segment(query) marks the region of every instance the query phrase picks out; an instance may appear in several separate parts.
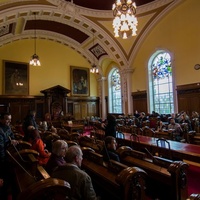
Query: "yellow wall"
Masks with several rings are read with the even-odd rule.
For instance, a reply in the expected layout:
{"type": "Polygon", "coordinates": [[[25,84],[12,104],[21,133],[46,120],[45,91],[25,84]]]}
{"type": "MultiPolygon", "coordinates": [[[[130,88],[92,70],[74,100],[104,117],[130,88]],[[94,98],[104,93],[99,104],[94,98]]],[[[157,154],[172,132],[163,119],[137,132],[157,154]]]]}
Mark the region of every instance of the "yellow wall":
{"type": "MultiPolygon", "coordinates": [[[[43,95],[39,91],[58,85],[60,85],[66,88],[70,89],[70,79],[71,81],[70,72],[70,65],[73,66],[85,67],[90,68],[90,64],[82,56],[72,49],[61,44],[46,40],[37,40],[37,54],[39,55],[41,63],[41,67],[37,67],[29,66],[29,95],[43,95]]],[[[34,44],[33,40],[21,40],[6,45],[1,47],[0,48],[0,76],[3,80],[2,69],[2,60],[6,60],[24,62],[29,62],[30,58],[34,52],[33,44],[34,44]]],[[[90,96],[97,96],[97,85],[95,77],[93,74],[90,74],[90,80],[92,83],[90,87],[90,96]]],[[[2,86],[3,88],[2,81],[0,83],[0,94],[2,94],[2,86]]]]}
{"type": "Polygon", "coordinates": [[[148,85],[146,73],[148,61],[151,56],[156,50],[161,49],[165,49],[172,53],[174,57],[172,63],[175,70],[175,75],[176,85],[181,85],[199,82],[200,80],[200,70],[198,71],[194,70],[194,65],[200,62],[200,25],[199,21],[200,17],[200,0],[186,0],[177,7],[167,15],[159,22],[156,25],[148,35],[144,41],[136,56],[132,65],[134,69],[132,87],[132,89],[134,92],[138,90],[146,90],[148,85]]]}
{"type": "MultiPolygon", "coordinates": [[[[161,19],[147,35],[133,60],[132,67],[134,69],[132,81],[132,92],[139,90],[147,90],[148,83],[147,78],[147,70],[148,60],[155,51],[159,49],[167,49],[173,56],[172,65],[174,69],[176,85],[181,85],[200,82],[200,70],[198,71],[194,70],[194,65],[200,62],[200,25],[199,21],[200,17],[200,0],[183,0],[180,4],[161,19]]],[[[30,84],[29,95],[42,95],[40,91],[56,85],[60,85],[69,89],[70,89],[70,65],[90,68],[88,61],[75,51],[68,47],[52,41],[44,40],[37,40],[37,53],[40,57],[42,65],[41,67],[34,67],[30,66],[30,84]]],[[[20,40],[0,47],[0,77],[3,78],[2,73],[2,60],[9,60],[23,62],[28,62],[31,56],[34,52],[33,46],[34,42],[33,40],[20,40]]],[[[95,74],[90,74],[90,96],[98,96],[97,83],[95,74]]],[[[103,75],[107,77],[108,73],[113,66],[111,61],[108,61],[106,66],[102,65],[103,69],[103,75]]],[[[2,94],[2,81],[0,81],[0,94],[2,94]]],[[[106,87],[105,94],[108,95],[107,84],[107,80],[105,86],[106,87]]]]}

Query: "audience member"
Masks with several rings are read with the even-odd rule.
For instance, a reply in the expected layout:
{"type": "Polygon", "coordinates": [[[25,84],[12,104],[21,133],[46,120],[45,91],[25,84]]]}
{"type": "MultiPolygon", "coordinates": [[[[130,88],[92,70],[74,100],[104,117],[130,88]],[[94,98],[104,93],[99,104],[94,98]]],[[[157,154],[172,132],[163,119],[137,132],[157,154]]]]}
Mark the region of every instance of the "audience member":
{"type": "Polygon", "coordinates": [[[194,111],[192,111],[191,122],[192,130],[197,131],[195,132],[199,132],[200,124],[200,116],[198,112],[194,111]]]}
{"type": "Polygon", "coordinates": [[[179,125],[181,124],[175,123],[175,119],[171,118],[170,120],[170,124],[168,126],[168,131],[171,135],[171,139],[173,140],[180,141],[182,135],[182,131],[183,133],[181,126],[179,125]]]}
{"type": "Polygon", "coordinates": [[[136,118],[138,118],[140,115],[138,111],[136,110],[135,109],[134,116],[136,118]]]}
{"type": "Polygon", "coordinates": [[[160,132],[164,130],[165,129],[166,129],[165,123],[164,125],[163,123],[160,119],[158,122],[157,130],[156,131],[160,132]]]}
{"type": "MultiPolygon", "coordinates": [[[[15,139],[14,141],[14,135],[10,127],[11,119],[12,118],[10,113],[2,113],[0,117],[0,176],[4,181],[4,183],[1,189],[1,198],[2,200],[7,199],[8,194],[11,193],[10,188],[11,190],[12,178],[13,178],[11,172],[12,171],[10,167],[12,167],[11,166],[6,155],[6,151],[8,147],[10,144],[15,145],[18,143],[15,139]]],[[[1,182],[2,184],[2,181],[1,182]]]]}
{"type": "Polygon", "coordinates": [[[107,136],[105,139],[105,145],[103,151],[103,157],[104,161],[109,161],[110,159],[120,162],[119,156],[118,156],[116,152],[117,144],[117,143],[115,138],[111,136],[107,136]]]}
{"type": "Polygon", "coordinates": [[[51,118],[51,114],[50,113],[46,113],[45,116],[45,121],[47,122],[48,130],[51,128],[52,124],[51,118]]]}
{"type": "Polygon", "coordinates": [[[143,121],[144,123],[147,119],[146,114],[143,112],[141,112],[139,117],[138,118],[139,122],[138,120],[139,124],[136,125],[141,128],[143,127],[143,121]]]}
{"type": "Polygon", "coordinates": [[[107,116],[106,123],[104,123],[103,122],[102,127],[105,131],[105,136],[112,136],[116,138],[116,125],[117,127],[116,117],[110,114],[107,116]]]}
{"type": "Polygon", "coordinates": [[[32,129],[30,132],[29,138],[30,136],[30,142],[32,145],[32,147],[31,148],[39,153],[38,160],[40,165],[46,165],[46,164],[48,161],[51,154],[51,152],[50,154],[46,148],[45,150],[45,146],[46,146],[42,140],[40,136],[39,131],[36,129],[32,129]]]}
{"type": "Polygon", "coordinates": [[[38,127],[35,119],[36,113],[37,112],[33,110],[33,111],[31,110],[29,111],[28,112],[25,118],[23,123],[24,139],[25,141],[29,141],[30,137],[30,131],[33,129],[38,129],[38,127]]]}
{"type": "Polygon", "coordinates": [[[68,149],[68,143],[63,140],[55,140],[57,141],[53,142],[52,149],[52,153],[45,167],[46,171],[51,175],[53,171],[54,171],[57,166],[61,166],[66,164],[66,162],[64,158],[65,158],[66,153],[68,149]]]}
{"type": "Polygon", "coordinates": [[[82,157],[83,155],[81,150],[79,146],[75,145],[70,147],[69,147],[65,157],[67,164],[63,166],[58,166],[56,170],[52,173],[52,177],[53,177],[66,180],[70,184],[72,193],[71,192],[72,198],[72,199],[81,200],[95,200],[97,199],[96,194],[94,190],[90,176],[85,172],[80,169],[82,161],[82,157]]]}
{"type": "Polygon", "coordinates": [[[179,122],[177,117],[175,113],[171,113],[171,116],[168,117],[168,122],[170,125],[170,120],[173,119],[174,119],[175,123],[178,123],[179,122]]]}
{"type": "Polygon", "coordinates": [[[16,145],[18,143],[15,139],[14,141],[14,135],[10,127],[11,119],[12,118],[10,113],[2,113],[0,117],[0,161],[2,162],[6,161],[6,149],[9,145],[10,144],[16,145]]]}
{"type": "Polygon", "coordinates": [[[180,123],[181,124],[183,131],[187,133],[188,132],[192,130],[191,122],[188,116],[187,118],[185,114],[182,114],[180,120],[179,124],[180,123]]]}

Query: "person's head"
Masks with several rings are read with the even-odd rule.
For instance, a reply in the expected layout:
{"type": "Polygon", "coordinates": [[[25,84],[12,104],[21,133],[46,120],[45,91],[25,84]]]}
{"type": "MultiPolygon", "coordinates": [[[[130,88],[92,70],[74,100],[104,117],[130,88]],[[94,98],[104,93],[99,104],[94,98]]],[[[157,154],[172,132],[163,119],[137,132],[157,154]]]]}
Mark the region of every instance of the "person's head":
{"type": "Polygon", "coordinates": [[[175,123],[175,119],[173,118],[170,119],[170,124],[174,125],[175,123]]]}
{"type": "Polygon", "coordinates": [[[175,113],[171,113],[171,118],[176,118],[176,117],[175,113]]]}
{"type": "Polygon", "coordinates": [[[51,121],[51,114],[50,113],[46,113],[45,116],[45,121],[51,121]]]}
{"type": "Polygon", "coordinates": [[[108,123],[116,122],[116,117],[114,115],[108,114],[107,119],[108,123]]]}
{"type": "Polygon", "coordinates": [[[66,154],[65,159],[67,163],[71,163],[77,165],[79,167],[81,167],[83,156],[83,154],[81,148],[77,145],[72,145],[74,146],[70,146],[67,151],[66,154]]]}
{"type": "Polygon", "coordinates": [[[57,141],[53,142],[52,149],[52,153],[60,157],[65,157],[66,153],[68,149],[68,145],[67,142],[66,142],[63,140],[55,140],[57,141]]]}
{"type": "Polygon", "coordinates": [[[10,113],[6,112],[5,113],[1,113],[0,118],[0,122],[4,125],[9,126],[11,122],[11,118],[12,118],[10,113]]]}
{"type": "Polygon", "coordinates": [[[35,117],[36,115],[36,111],[34,110],[29,110],[27,114],[28,116],[32,116],[35,117]]]}
{"type": "Polygon", "coordinates": [[[160,120],[159,122],[159,126],[162,126],[163,124],[164,123],[160,120]]]}
{"type": "Polygon", "coordinates": [[[114,150],[116,150],[117,146],[117,143],[115,138],[111,136],[107,136],[105,139],[105,144],[107,149],[114,150]]]}

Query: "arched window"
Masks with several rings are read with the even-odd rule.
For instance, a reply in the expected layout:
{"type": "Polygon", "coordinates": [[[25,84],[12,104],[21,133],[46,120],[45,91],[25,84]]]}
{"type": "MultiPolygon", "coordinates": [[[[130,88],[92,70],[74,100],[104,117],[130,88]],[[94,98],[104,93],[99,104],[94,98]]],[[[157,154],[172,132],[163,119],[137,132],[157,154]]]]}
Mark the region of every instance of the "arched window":
{"type": "Polygon", "coordinates": [[[160,51],[153,55],[149,63],[149,92],[150,108],[150,112],[154,111],[161,114],[169,114],[174,112],[174,99],[173,80],[172,67],[171,62],[171,58],[170,54],[164,51],[160,51]]]}
{"type": "Polygon", "coordinates": [[[122,106],[121,89],[121,82],[120,77],[119,70],[115,68],[110,72],[108,80],[109,80],[109,113],[122,113],[122,106]]]}

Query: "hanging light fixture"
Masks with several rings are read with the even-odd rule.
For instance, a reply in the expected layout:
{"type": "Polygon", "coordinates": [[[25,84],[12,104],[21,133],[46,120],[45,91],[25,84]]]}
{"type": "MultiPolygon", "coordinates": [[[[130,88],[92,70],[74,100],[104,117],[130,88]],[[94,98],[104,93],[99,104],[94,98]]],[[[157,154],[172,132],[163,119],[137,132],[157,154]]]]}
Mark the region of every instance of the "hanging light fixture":
{"type": "MultiPolygon", "coordinates": [[[[93,73],[97,73],[98,75],[99,71],[97,65],[95,63],[95,56],[94,58],[93,65],[91,67],[90,72],[93,73]]],[[[94,47],[94,34],[95,30],[94,29],[92,30],[93,34],[93,49],[94,47]]]]}
{"type": "Polygon", "coordinates": [[[115,17],[113,21],[113,25],[115,37],[123,36],[122,37],[123,39],[127,39],[130,36],[136,36],[137,27],[138,23],[136,16],[135,18],[136,10],[136,6],[135,2],[132,2],[132,0],[116,0],[116,2],[114,3],[112,8],[114,17],[115,17]]]}
{"type": "Polygon", "coordinates": [[[35,18],[34,23],[35,21],[34,34],[34,49],[35,53],[33,54],[29,63],[30,65],[37,66],[41,66],[41,64],[39,60],[39,56],[36,54],[36,13],[34,13],[35,18]]]}

